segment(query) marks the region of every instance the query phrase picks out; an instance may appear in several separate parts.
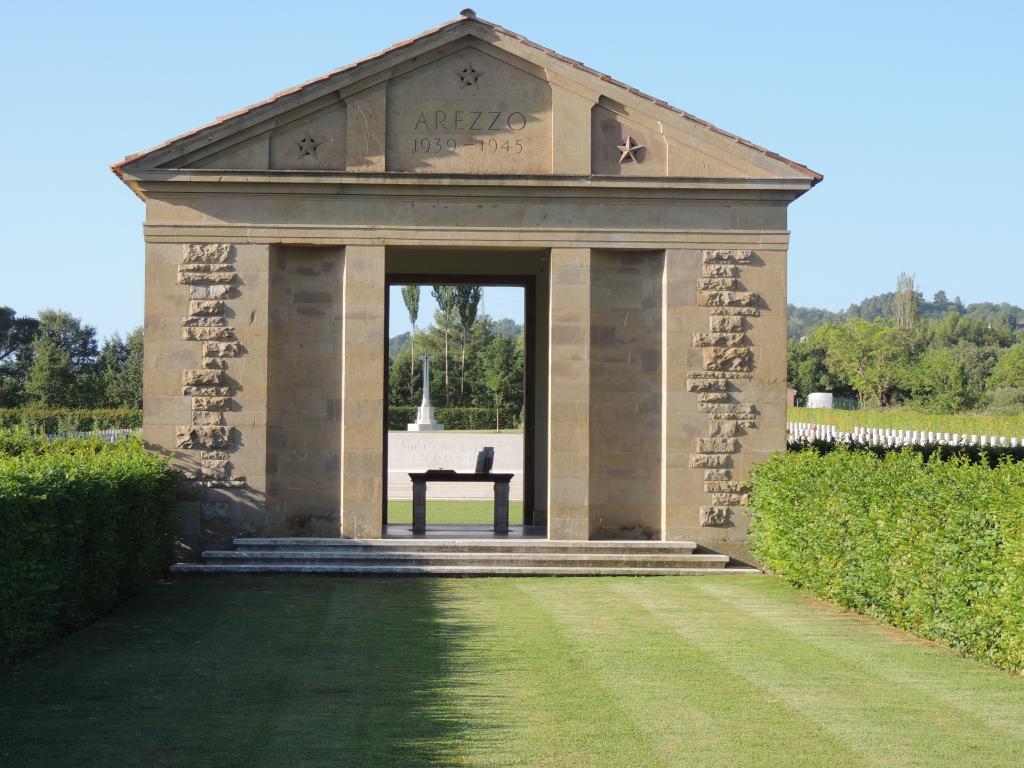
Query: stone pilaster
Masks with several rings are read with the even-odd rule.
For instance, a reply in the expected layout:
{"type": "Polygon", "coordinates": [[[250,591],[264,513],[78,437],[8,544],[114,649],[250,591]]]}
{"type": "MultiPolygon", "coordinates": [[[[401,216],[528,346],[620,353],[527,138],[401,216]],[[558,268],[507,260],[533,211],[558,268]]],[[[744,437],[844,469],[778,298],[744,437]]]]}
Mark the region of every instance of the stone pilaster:
{"type": "Polygon", "coordinates": [[[548,481],[548,534],[551,539],[584,540],[589,538],[589,497],[590,477],[589,454],[590,360],[591,253],[589,249],[573,248],[556,248],[551,250],[550,283],[549,410],[548,481]]]}
{"type": "Polygon", "coordinates": [[[342,535],[351,538],[379,538],[382,534],[382,514],[384,471],[383,462],[385,291],[385,250],[383,246],[347,246],[344,258],[341,425],[341,505],[342,535]]]}

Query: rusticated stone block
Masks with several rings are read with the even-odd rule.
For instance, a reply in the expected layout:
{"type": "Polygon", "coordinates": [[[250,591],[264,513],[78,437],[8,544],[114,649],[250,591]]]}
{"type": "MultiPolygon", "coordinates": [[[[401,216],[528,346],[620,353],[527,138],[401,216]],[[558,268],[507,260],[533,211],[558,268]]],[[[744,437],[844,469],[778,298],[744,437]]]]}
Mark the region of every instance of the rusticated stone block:
{"type": "Polygon", "coordinates": [[[732,396],[728,392],[716,391],[710,392],[701,392],[698,397],[698,403],[721,402],[728,402],[732,396]]]}
{"type": "Polygon", "coordinates": [[[715,414],[718,419],[730,418],[740,418],[747,419],[752,417],[756,412],[755,405],[748,403],[727,403],[723,404],[709,404],[698,406],[701,413],[715,414]]]}
{"type": "Polygon", "coordinates": [[[224,305],[224,301],[220,300],[190,300],[188,311],[189,316],[219,316],[223,315],[224,305]]]}
{"type": "Polygon", "coordinates": [[[748,506],[749,498],[748,494],[744,493],[713,493],[712,500],[715,505],[727,505],[748,506]]]}
{"type": "Polygon", "coordinates": [[[722,453],[706,454],[695,453],[690,455],[689,460],[689,468],[717,469],[730,467],[732,462],[731,455],[722,453]]]}
{"type": "Polygon", "coordinates": [[[720,481],[729,480],[732,476],[732,469],[705,469],[704,476],[705,481],[720,481]]]}
{"type": "Polygon", "coordinates": [[[698,289],[702,291],[734,291],[737,286],[737,280],[733,278],[700,278],[698,281],[698,289]]]}
{"type": "Polygon", "coordinates": [[[227,263],[231,261],[233,256],[233,246],[229,244],[205,244],[192,243],[183,245],[183,262],[187,264],[211,263],[227,263]]]}
{"type": "Polygon", "coordinates": [[[185,285],[219,284],[227,285],[233,282],[235,278],[235,272],[225,272],[211,273],[195,271],[190,269],[186,266],[178,266],[177,280],[178,284],[185,285]]]}
{"type": "Polygon", "coordinates": [[[724,527],[730,525],[731,510],[729,507],[717,506],[701,506],[699,512],[699,525],[702,527],[724,527]]]}
{"type": "Polygon", "coordinates": [[[187,264],[182,267],[190,272],[205,273],[229,273],[235,271],[233,266],[229,264],[187,264]]]}
{"type": "Polygon", "coordinates": [[[230,294],[233,288],[229,285],[191,285],[189,288],[189,295],[190,299],[203,300],[220,299],[227,298],[230,294]]]}
{"type": "Polygon", "coordinates": [[[741,306],[715,306],[710,308],[710,315],[751,317],[755,316],[759,316],[760,312],[759,308],[755,307],[741,306]]]}
{"type": "Polygon", "coordinates": [[[227,327],[227,320],[223,317],[184,317],[182,320],[182,327],[227,327]]]}
{"type": "Polygon", "coordinates": [[[702,265],[701,277],[706,278],[737,278],[739,275],[739,267],[734,265],[721,263],[712,263],[702,265]]]}
{"type": "Polygon", "coordinates": [[[238,357],[241,353],[241,346],[239,342],[235,341],[233,342],[208,342],[203,344],[203,356],[211,358],[216,357],[220,357],[224,358],[231,357],[238,357]]]}
{"type": "Polygon", "coordinates": [[[208,369],[225,369],[227,366],[227,361],[223,358],[204,358],[203,363],[204,367],[208,369]]]}
{"type": "Polygon", "coordinates": [[[709,454],[714,453],[735,453],[738,449],[738,441],[733,438],[722,438],[715,437],[711,438],[696,438],[696,452],[709,454]]]}
{"type": "Polygon", "coordinates": [[[749,343],[744,333],[694,333],[692,342],[694,347],[735,347],[749,343]]]}
{"type": "Polygon", "coordinates": [[[188,425],[176,427],[176,447],[180,449],[217,449],[229,447],[230,442],[230,428],[223,426],[210,426],[188,425]]]}
{"type": "Polygon", "coordinates": [[[745,308],[756,307],[758,303],[758,293],[744,291],[716,290],[698,291],[698,305],[706,307],[741,307],[745,308]]]}
{"type": "Polygon", "coordinates": [[[226,386],[197,386],[193,387],[183,387],[182,395],[189,396],[226,397],[232,394],[231,388],[226,386]]]}
{"type": "Polygon", "coordinates": [[[207,397],[197,396],[192,398],[192,411],[226,411],[230,410],[231,398],[227,397],[207,397]]]}
{"type": "Polygon", "coordinates": [[[718,392],[725,393],[728,387],[728,379],[723,379],[687,378],[687,391],[704,393],[709,392],[718,392]]]}
{"type": "Polygon", "coordinates": [[[223,413],[218,411],[192,411],[192,420],[193,424],[202,426],[223,425],[225,421],[223,413]]]}
{"type": "Polygon", "coordinates": [[[704,486],[707,493],[733,493],[740,494],[748,492],[745,484],[739,481],[729,480],[706,480],[704,486]]]}
{"type": "Polygon", "coordinates": [[[705,370],[748,371],[752,370],[754,362],[752,349],[732,347],[725,348],[719,347],[703,348],[703,362],[705,370]]]}
{"type": "Polygon", "coordinates": [[[225,451],[202,451],[200,455],[200,460],[221,460],[225,461],[229,460],[229,453],[225,451]]]}
{"type": "Polygon", "coordinates": [[[235,339],[234,329],[230,327],[214,327],[210,326],[202,327],[196,327],[184,326],[181,331],[181,338],[185,341],[229,341],[235,339]]]}
{"type": "Polygon", "coordinates": [[[749,250],[704,250],[703,255],[703,260],[704,264],[719,263],[748,264],[752,261],[753,251],[749,250]]]}
{"type": "Polygon", "coordinates": [[[228,477],[227,466],[228,462],[219,460],[201,460],[200,463],[199,473],[202,477],[218,479],[225,479],[228,477]]]}
{"type": "Polygon", "coordinates": [[[184,387],[197,387],[218,386],[223,384],[223,374],[219,371],[214,371],[199,369],[187,369],[183,371],[182,382],[184,387]]]}
{"type": "Polygon", "coordinates": [[[708,423],[709,431],[709,436],[715,437],[719,436],[726,437],[734,437],[743,434],[743,428],[740,422],[727,420],[711,419],[708,423]]]}
{"type": "Polygon", "coordinates": [[[715,333],[740,333],[744,331],[745,321],[741,316],[712,316],[710,319],[710,330],[715,333]]]}

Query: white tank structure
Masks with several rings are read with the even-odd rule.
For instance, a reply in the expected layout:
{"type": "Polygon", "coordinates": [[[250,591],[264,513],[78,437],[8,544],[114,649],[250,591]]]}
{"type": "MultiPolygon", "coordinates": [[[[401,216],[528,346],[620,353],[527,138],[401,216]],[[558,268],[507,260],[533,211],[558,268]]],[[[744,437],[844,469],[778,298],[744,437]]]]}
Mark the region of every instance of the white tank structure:
{"type": "Polygon", "coordinates": [[[417,410],[417,418],[415,423],[407,424],[407,431],[414,432],[441,431],[445,429],[443,425],[434,420],[434,410],[430,402],[429,355],[425,354],[422,356],[423,362],[423,395],[421,403],[417,410]]]}
{"type": "Polygon", "coordinates": [[[807,403],[807,408],[813,408],[833,409],[833,394],[824,392],[813,392],[808,394],[807,403]]]}

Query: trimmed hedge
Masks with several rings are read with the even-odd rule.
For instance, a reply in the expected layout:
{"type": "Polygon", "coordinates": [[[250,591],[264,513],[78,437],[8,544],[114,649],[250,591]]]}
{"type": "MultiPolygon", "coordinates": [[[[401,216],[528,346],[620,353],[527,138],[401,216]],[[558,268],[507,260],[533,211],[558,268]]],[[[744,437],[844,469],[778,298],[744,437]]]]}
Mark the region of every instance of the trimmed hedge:
{"type": "Polygon", "coordinates": [[[911,445],[896,447],[860,444],[851,445],[828,441],[815,440],[810,442],[788,442],[787,451],[813,450],[824,455],[840,447],[851,450],[870,452],[880,458],[890,453],[906,450],[918,454],[926,461],[934,457],[943,461],[965,458],[972,462],[984,463],[994,468],[1005,460],[1024,461],[1024,446],[953,446],[934,443],[925,445],[911,445]]]}
{"type": "Polygon", "coordinates": [[[62,440],[49,444],[22,434],[0,434],[0,478],[0,667],[21,654],[86,623],[162,576],[172,559],[176,475],[163,458],[145,450],[139,440],[125,440],[112,445],[98,440],[62,440]]]}
{"type": "MultiPolygon", "coordinates": [[[[495,429],[496,425],[495,409],[479,407],[435,407],[435,418],[448,430],[480,430],[495,429]]],[[[388,406],[388,428],[392,430],[405,430],[408,424],[415,421],[417,410],[416,406],[388,406]]],[[[501,429],[513,429],[520,425],[520,414],[517,409],[507,408],[500,413],[501,429]]]]}
{"type": "Polygon", "coordinates": [[[879,618],[924,637],[947,643],[962,653],[1011,670],[1024,670],[1024,473],[1024,463],[1005,460],[994,467],[962,457],[943,460],[940,451],[927,460],[914,450],[891,451],[882,456],[841,446],[825,454],[810,449],[779,454],[755,468],[752,474],[752,509],[751,548],[761,563],[791,582],[839,604],[879,618]]]}
{"type": "Polygon", "coordinates": [[[21,427],[31,431],[52,434],[67,432],[84,432],[109,429],[136,429],[142,427],[143,415],[142,411],[137,409],[70,409],[33,407],[0,408],[0,429],[21,427]]]}

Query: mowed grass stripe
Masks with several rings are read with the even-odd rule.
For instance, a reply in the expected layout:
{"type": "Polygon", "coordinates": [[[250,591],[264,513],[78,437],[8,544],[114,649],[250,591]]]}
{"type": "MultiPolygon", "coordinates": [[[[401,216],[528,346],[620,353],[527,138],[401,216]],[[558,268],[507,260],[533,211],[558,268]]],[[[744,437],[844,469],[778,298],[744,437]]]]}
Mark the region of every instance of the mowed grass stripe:
{"type": "MultiPolygon", "coordinates": [[[[513,578],[444,582],[456,596],[457,613],[477,630],[471,643],[463,646],[462,668],[473,669],[473,688],[500,691],[501,705],[487,714],[492,718],[499,717],[508,724],[498,750],[491,744],[479,744],[471,732],[468,745],[474,766],[543,766],[547,768],[668,766],[659,750],[631,720],[631,716],[602,685],[587,661],[592,649],[563,634],[554,615],[519,587],[525,582],[513,578]]],[[[466,700],[466,708],[473,708],[474,701],[466,700]]]]}
{"type": "Polygon", "coordinates": [[[705,580],[695,586],[704,592],[726,602],[736,610],[769,623],[778,629],[816,647],[823,652],[839,656],[862,669],[865,674],[877,676],[896,685],[913,687],[920,694],[960,711],[967,720],[978,720],[985,726],[1024,744],[1024,720],[1021,716],[1024,705],[1024,688],[1021,678],[961,657],[944,646],[919,639],[876,620],[849,612],[820,600],[809,593],[794,589],[778,579],[764,579],[753,588],[726,579],[714,584],[705,580]]]}
{"type": "MultiPolygon", "coordinates": [[[[614,586],[623,599],[642,607],[661,619],[683,638],[704,648],[718,663],[813,721],[863,756],[864,764],[880,766],[948,766],[956,763],[956,756],[968,755],[983,766],[1020,766],[1021,756],[1017,750],[1007,746],[1005,734],[964,718],[963,712],[922,696],[917,690],[900,686],[881,676],[872,675],[840,654],[828,653],[769,622],[744,614],[696,584],[687,585],[676,580],[643,590],[624,580],[614,586]],[[704,596],[709,609],[692,615],[680,615],[677,605],[683,595],[690,597],[695,592],[704,596]],[[723,638],[733,636],[737,642],[723,643],[723,638]]],[[[820,632],[828,626],[810,609],[805,619],[806,630],[820,632]]]]}
{"type": "MultiPolygon", "coordinates": [[[[537,609],[552,617],[560,636],[572,642],[580,656],[573,669],[586,670],[586,682],[597,686],[624,711],[625,716],[609,735],[622,731],[624,723],[644,735],[646,744],[654,745],[660,756],[649,765],[699,765],[711,768],[745,765],[791,767],[804,766],[861,766],[861,756],[831,738],[826,730],[773,698],[718,662],[712,653],[676,633],[658,617],[626,600],[614,589],[617,579],[521,581],[515,585],[530,598],[537,609]]],[[[683,618],[709,609],[708,602],[699,595],[676,593],[681,601],[674,607],[683,618]]],[[[647,590],[657,579],[626,580],[647,590]]],[[[648,765],[643,761],[631,761],[628,765],[648,765]]]]}

